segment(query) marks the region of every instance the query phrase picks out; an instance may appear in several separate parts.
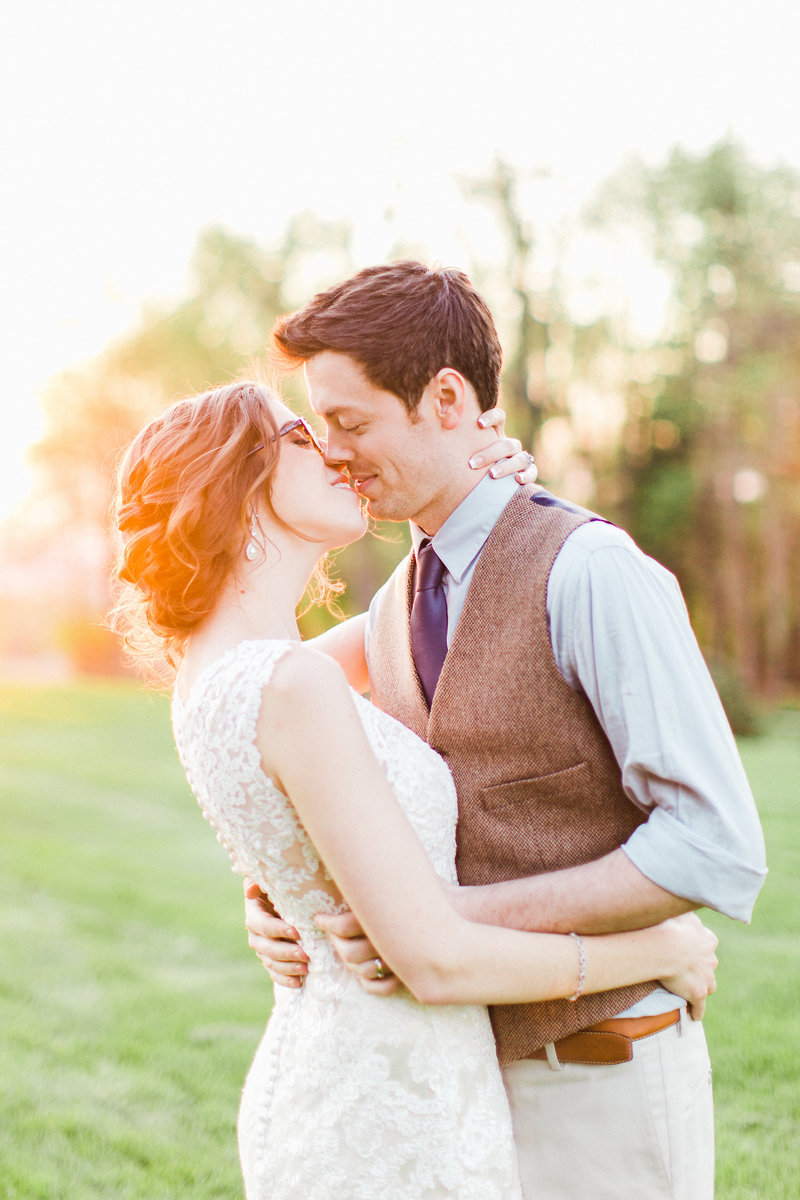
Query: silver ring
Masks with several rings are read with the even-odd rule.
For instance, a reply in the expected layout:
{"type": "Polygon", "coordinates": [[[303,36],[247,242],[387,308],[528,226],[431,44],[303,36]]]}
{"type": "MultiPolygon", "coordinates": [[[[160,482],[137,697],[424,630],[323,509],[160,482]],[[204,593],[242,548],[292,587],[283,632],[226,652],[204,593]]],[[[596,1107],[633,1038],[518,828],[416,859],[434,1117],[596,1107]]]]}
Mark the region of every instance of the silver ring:
{"type": "Polygon", "coordinates": [[[535,460],[533,455],[529,452],[524,452],[526,460],[525,466],[521,470],[526,470],[534,464],[535,460]]]}
{"type": "Polygon", "coordinates": [[[375,970],[377,979],[383,979],[387,977],[389,973],[386,968],[386,967],[381,958],[376,958],[374,961],[375,970]]]}

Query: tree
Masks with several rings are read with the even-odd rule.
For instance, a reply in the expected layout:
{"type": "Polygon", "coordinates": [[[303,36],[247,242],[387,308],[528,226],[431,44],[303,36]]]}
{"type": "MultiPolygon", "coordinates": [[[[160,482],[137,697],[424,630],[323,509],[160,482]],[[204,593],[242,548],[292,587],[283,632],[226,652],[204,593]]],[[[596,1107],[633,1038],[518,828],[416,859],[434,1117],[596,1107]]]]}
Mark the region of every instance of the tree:
{"type": "MultiPolygon", "coordinates": [[[[193,285],[188,297],[169,310],[147,309],[140,326],[83,368],[62,373],[52,381],[44,398],[46,431],[35,452],[44,479],[43,490],[50,499],[46,521],[36,532],[38,546],[58,540],[73,547],[62,590],[64,616],[69,618],[72,643],[80,655],[78,627],[83,622],[88,636],[109,602],[109,564],[114,551],[108,519],[114,471],[120,452],[145,422],[175,399],[240,376],[264,376],[270,330],[277,316],[296,306],[295,293],[305,294],[310,275],[317,287],[351,270],[348,226],[321,222],[309,213],[292,218],[275,249],[265,250],[253,240],[213,227],[200,236],[193,260],[193,285]]],[[[298,386],[289,379],[280,386],[298,396],[298,386]]]]}
{"type": "Polygon", "coordinates": [[[650,244],[655,259],[671,277],[673,290],[663,342],[651,352],[662,367],[645,385],[632,378],[627,391],[628,414],[617,467],[630,482],[624,502],[625,522],[642,542],[677,572],[689,596],[700,634],[714,660],[733,665],[746,683],[776,695],[787,682],[800,683],[800,629],[797,622],[800,561],[800,174],[787,168],[760,168],[734,142],[725,141],[703,156],[676,149],[661,168],[631,161],[608,185],[595,214],[606,225],[624,226],[650,244]]]}

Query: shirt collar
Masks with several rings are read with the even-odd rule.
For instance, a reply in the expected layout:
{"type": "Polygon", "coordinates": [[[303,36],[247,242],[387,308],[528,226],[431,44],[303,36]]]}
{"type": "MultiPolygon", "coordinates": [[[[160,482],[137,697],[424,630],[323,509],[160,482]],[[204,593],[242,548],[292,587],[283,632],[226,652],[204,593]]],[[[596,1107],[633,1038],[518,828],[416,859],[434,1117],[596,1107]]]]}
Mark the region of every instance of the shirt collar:
{"type": "MultiPolygon", "coordinates": [[[[449,516],[432,539],[434,549],[452,578],[459,583],[470,566],[478,555],[500,515],[520,486],[512,475],[496,480],[487,473],[449,516]]],[[[412,522],[410,528],[414,554],[418,554],[420,543],[429,536],[412,522]]]]}

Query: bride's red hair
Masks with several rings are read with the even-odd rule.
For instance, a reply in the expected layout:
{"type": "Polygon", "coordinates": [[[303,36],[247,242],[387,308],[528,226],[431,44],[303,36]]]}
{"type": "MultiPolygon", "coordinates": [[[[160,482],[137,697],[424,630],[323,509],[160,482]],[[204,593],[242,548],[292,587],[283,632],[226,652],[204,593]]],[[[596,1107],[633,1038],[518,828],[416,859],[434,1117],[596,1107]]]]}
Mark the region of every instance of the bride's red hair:
{"type": "Polygon", "coordinates": [[[211,613],[249,535],[249,516],[256,494],[270,505],[272,475],[281,450],[270,392],[258,382],[240,381],[176,403],[142,429],[126,451],[119,467],[115,515],[123,546],[115,569],[122,588],[110,620],[133,657],[156,673],[159,661],[174,669],[190,634],[211,613]]]}

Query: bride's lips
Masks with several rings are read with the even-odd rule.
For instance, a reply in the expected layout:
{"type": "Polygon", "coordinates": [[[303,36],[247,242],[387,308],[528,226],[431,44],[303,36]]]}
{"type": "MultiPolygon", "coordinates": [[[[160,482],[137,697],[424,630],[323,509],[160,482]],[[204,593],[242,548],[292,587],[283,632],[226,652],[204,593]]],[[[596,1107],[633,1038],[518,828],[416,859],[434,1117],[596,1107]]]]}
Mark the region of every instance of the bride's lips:
{"type": "Polygon", "coordinates": [[[332,482],[330,486],[337,488],[343,488],[349,491],[353,492],[354,488],[353,484],[349,477],[342,471],[332,482]]]}
{"type": "Polygon", "coordinates": [[[354,481],[349,476],[346,472],[342,472],[331,482],[330,486],[337,490],[347,491],[353,497],[360,502],[361,498],[354,485],[354,481]]]}

